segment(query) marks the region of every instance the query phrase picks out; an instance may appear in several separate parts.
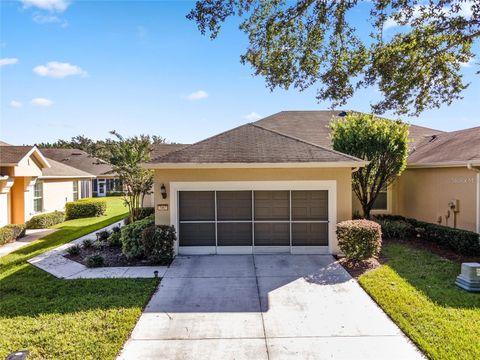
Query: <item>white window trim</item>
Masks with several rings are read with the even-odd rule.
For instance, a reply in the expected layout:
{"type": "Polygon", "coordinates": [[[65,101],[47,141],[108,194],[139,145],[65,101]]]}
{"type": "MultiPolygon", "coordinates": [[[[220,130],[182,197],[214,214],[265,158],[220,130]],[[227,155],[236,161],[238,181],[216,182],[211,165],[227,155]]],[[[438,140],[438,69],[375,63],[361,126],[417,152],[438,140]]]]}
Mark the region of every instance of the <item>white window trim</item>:
{"type": "MultiPolygon", "coordinates": [[[[170,182],[170,224],[177,229],[179,224],[178,213],[179,208],[178,199],[178,191],[244,191],[267,190],[328,190],[328,233],[329,241],[328,250],[326,246],[310,247],[292,247],[292,253],[306,253],[313,250],[317,253],[338,253],[338,249],[335,230],[337,221],[336,188],[336,180],[321,180],[317,181],[248,181],[196,182],[170,182]]],[[[182,247],[182,253],[187,254],[216,253],[215,247],[205,247],[182,247]]],[[[235,251],[230,251],[224,247],[219,247],[217,253],[231,253],[237,251],[245,254],[245,249],[231,249],[235,251]]],[[[283,247],[271,247],[267,252],[278,252],[288,250],[283,247]]],[[[179,253],[179,245],[177,240],[175,246],[176,253],[179,253]]],[[[256,252],[257,249],[251,249],[256,252]]]]}
{"type": "Polygon", "coordinates": [[[33,185],[33,194],[32,198],[33,200],[32,213],[35,214],[39,214],[43,212],[44,212],[44,182],[40,180],[36,180],[34,184],[33,185]],[[41,197],[36,197],[35,194],[35,186],[40,185],[41,183],[41,197]],[[41,199],[41,205],[42,203],[41,210],[38,210],[40,211],[35,210],[35,200],[38,200],[36,199],[41,199]]]}
{"type": "Polygon", "coordinates": [[[389,185],[387,188],[386,193],[387,191],[387,208],[385,209],[372,209],[371,212],[372,215],[379,214],[392,214],[392,185],[389,185]]]}

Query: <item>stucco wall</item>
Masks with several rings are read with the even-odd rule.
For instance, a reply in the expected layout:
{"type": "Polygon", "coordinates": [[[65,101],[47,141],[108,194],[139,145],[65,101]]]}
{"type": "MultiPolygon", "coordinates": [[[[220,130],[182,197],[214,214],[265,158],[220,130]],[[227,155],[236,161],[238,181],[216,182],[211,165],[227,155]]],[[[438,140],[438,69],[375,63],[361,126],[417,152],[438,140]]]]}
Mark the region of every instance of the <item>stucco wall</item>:
{"type": "Polygon", "coordinates": [[[65,202],[73,201],[73,180],[43,180],[43,208],[44,212],[51,212],[56,210],[63,211],[65,206],[65,202]]]}
{"type": "Polygon", "coordinates": [[[2,227],[8,224],[9,222],[9,214],[10,210],[9,207],[9,193],[0,193],[0,227],[2,227]]]}
{"type": "MultiPolygon", "coordinates": [[[[170,182],[183,181],[181,182],[196,181],[285,181],[291,180],[293,181],[304,180],[337,180],[337,221],[339,222],[344,220],[351,219],[352,210],[351,187],[351,168],[300,168],[278,169],[273,168],[265,169],[242,169],[230,168],[228,169],[177,169],[155,170],[154,199],[155,206],[159,204],[168,204],[170,209],[170,182]],[[163,183],[167,191],[167,199],[162,198],[160,192],[160,188],[163,183]]],[[[170,224],[170,211],[156,211],[156,224],[170,224]]]]}
{"type": "Polygon", "coordinates": [[[453,226],[453,212],[446,224],[445,215],[447,214],[449,202],[455,199],[459,199],[459,207],[460,211],[457,215],[457,227],[473,231],[476,231],[476,223],[477,219],[476,206],[476,186],[477,178],[476,173],[465,168],[431,168],[429,169],[408,169],[401,176],[398,181],[397,190],[394,194],[395,209],[395,213],[405,216],[437,224],[439,217],[443,218],[442,219],[441,225],[453,226]]]}

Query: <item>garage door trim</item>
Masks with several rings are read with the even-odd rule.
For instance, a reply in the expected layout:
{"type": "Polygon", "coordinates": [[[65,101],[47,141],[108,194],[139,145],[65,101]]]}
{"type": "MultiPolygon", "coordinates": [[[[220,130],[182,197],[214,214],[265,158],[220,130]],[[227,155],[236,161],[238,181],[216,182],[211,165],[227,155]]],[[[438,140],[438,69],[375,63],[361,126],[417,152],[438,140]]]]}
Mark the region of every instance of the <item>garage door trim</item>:
{"type": "Polygon", "coordinates": [[[256,191],[282,190],[286,191],[305,190],[328,190],[328,246],[295,246],[291,247],[277,246],[260,247],[242,246],[182,246],[179,250],[179,245],[177,240],[176,247],[176,252],[182,254],[225,254],[229,253],[233,254],[237,253],[282,252],[303,253],[334,253],[336,246],[335,226],[336,222],[336,180],[321,180],[317,181],[243,181],[201,182],[170,182],[170,194],[171,199],[170,208],[170,215],[171,225],[178,229],[179,223],[179,205],[178,196],[181,191],[256,191]]]}

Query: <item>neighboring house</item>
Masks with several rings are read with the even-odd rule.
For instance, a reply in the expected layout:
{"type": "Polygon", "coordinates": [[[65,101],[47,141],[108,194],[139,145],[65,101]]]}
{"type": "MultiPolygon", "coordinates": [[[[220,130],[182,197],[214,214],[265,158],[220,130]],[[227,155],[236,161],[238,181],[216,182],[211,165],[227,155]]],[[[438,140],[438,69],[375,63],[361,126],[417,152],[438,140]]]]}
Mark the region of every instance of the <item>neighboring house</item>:
{"type": "Polygon", "coordinates": [[[90,174],[46,158],[42,152],[34,146],[12,146],[3,142],[0,145],[0,226],[12,223],[23,223],[29,220],[35,214],[57,210],[63,210],[66,202],[90,196],[81,192],[79,184],[83,181],[89,181],[94,177],[90,174]]]}
{"type": "Polygon", "coordinates": [[[96,197],[102,197],[110,195],[120,195],[123,191],[122,184],[119,178],[114,173],[110,164],[102,160],[91,155],[84,151],[76,149],[54,148],[44,148],[40,150],[48,157],[60,163],[70,166],[88,173],[94,175],[94,178],[90,181],[81,183],[82,191],[90,192],[91,196],[96,197]]]}
{"type": "MultiPolygon", "coordinates": [[[[332,150],[329,123],[345,113],[336,111],[290,111],[275,114],[252,124],[247,124],[188,146],[183,145],[172,151],[153,158],[145,167],[156,170],[154,188],[157,224],[173,224],[178,232],[177,253],[184,254],[287,252],[295,253],[338,253],[338,247],[335,234],[335,223],[352,218],[352,212],[359,209],[357,200],[352,199],[351,172],[366,164],[363,160],[332,150]]],[[[435,177],[418,182],[420,168],[409,160],[411,165],[395,184],[381,194],[375,206],[377,213],[396,213],[436,222],[436,216],[430,217],[431,209],[441,205],[432,182],[437,181],[435,177]],[[429,199],[414,201],[410,198],[415,194],[431,194],[429,199]]],[[[472,217],[479,222],[479,211],[471,208],[470,202],[478,201],[478,179],[469,185],[475,173],[466,168],[479,166],[477,162],[469,163],[467,158],[447,175],[451,181],[442,192],[449,195],[447,203],[460,197],[458,183],[467,182],[469,202],[460,200],[460,212],[456,214],[457,225],[471,229],[472,221],[463,223],[463,217],[472,217]]],[[[435,134],[441,139],[449,134],[437,130],[410,125],[411,159],[417,155],[422,145],[435,134]]],[[[479,148],[478,140],[469,142],[476,148],[468,158],[479,159],[479,148]]]]}

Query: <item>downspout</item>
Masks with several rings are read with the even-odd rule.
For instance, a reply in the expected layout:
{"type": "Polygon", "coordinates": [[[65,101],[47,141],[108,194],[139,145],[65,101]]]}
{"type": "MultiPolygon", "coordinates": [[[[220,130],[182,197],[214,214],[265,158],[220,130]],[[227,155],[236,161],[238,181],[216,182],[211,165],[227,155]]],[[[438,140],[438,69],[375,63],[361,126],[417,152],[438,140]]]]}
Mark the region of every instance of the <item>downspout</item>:
{"type": "Polygon", "coordinates": [[[468,163],[467,166],[468,169],[476,172],[477,173],[476,178],[476,232],[480,234],[480,169],[473,167],[472,163],[468,163]]]}

